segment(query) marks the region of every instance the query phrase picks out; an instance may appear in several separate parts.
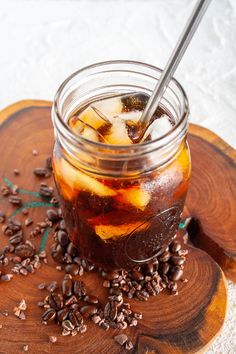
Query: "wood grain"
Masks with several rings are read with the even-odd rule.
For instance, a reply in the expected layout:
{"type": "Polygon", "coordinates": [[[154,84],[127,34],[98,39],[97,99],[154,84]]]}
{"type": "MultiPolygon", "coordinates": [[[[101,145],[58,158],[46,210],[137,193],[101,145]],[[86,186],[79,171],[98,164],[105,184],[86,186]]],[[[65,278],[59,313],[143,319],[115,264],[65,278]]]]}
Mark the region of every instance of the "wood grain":
{"type": "Polygon", "coordinates": [[[189,232],[192,242],[197,246],[207,251],[220,265],[228,278],[236,282],[236,151],[228,145],[220,138],[210,131],[204,128],[194,125],[190,126],[189,142],[191,150],[192,160],[192,174],[189,191],[186,203],[190,213],[196,219],[190,225],[189,232]]]}
{"type": "MultiPolygon", "coordinates": [[[[219,333],[224,322],[227,304],[227,294],[224,276],[220,268],[208,254],[201,250],[188,245],[189,254],[185,269],[185,277],[189,279],[188,283],[179,283],[179,296],[173,296],[163,293],[145,303],[134,300],[130,301],[134,310],[144,312],[138,328],[130,328],[124,331],[136,345],[131,353],[189,353],[196,353],[206,349],[219,333]]],[[[60,281],[64,275],[56,270],[54,261],[49,257],[49,262],[34,274],[27,277],[15,276],[10,283],[1,283],[0,312],[6,309],[11,313],[8,317],[0,316],[0,323],[3,327],[0,331],[0,353],[9,354],[22,353],[24,344],[29,344],[29,352],[42,354],[51,353],[68,353],[72,354],[83,353],[115,354],[123,353],[120,347],[114,343],[113,337],[117,334],[118,330],[111,330],[107,332],[90,323],[88,333],[69,338],[60,336],[60,329],[55,323],[44,327],[40,322],[41,311],[37,306],[37,302],[43,299],[45,293],[37,289],[38,284],[45,281],[48,283],[53,280],[60,281]],[[27,321],[21,321],[12,314],[13,307],[23,298],[28,302],[27,321]],[[48,335],[58,335],[58,342],[54,344],[48,344],[48,335]]],[[[0,164],[1,178],[7,177],[11,182],[26,190],[38,191],[40,182],[32,173],[33,168],[42,166],[47,156],[51,154],[53,142],[53,131],[50,116],[50,103],[42,101],[24,101],[14,105],[0,113],[0,153],[1,159],[0,164]],[[13,173],[13,168],[18,168],[22,174],[16,177],[13,173]],[[32,149],[38,150],[39,156],[32,156],[32,149]]],[[[83,276],[88,288],[89,292],[95,292],[103,303],[106,289],[102,288],[102,280],[97,273],[90,273],[83,276]]],[[[45,216],[46,208],[40,207],[28,210],[34,220],[41,221],[45,216]]],[[[14,210],[4,197],[0,201],[0,209],[6,210],[8,217],[14,210]]],[[[22,194],[23,201],[35,201],[35,195],[22,194]]],[[[50,246],[53,241],[50,233],[46,247],[46,251],[50,254],[50,246]]],[[[0,233],[1,246],[7,242],[7,238],[0,233]]],[[[41,241],[40,237],[32,240],[38,248],[41,241]]],[[[47,183],[53,185],[52,177],[47,179],[47,183]]],[[[179,231],[179,236],[182,240],[183,232],[179,231]]],[[[194,149],[198,149],[197,145],[192,144],[189,140],[194,149]]],[[[195,165],[194,158],[198,150],[193,155],[193,165],[195,165]]],[[[27,229],[29,234],[34,225],[27,229]]],[[[20,213],[17,218],[24,219],[20,213]]]]}

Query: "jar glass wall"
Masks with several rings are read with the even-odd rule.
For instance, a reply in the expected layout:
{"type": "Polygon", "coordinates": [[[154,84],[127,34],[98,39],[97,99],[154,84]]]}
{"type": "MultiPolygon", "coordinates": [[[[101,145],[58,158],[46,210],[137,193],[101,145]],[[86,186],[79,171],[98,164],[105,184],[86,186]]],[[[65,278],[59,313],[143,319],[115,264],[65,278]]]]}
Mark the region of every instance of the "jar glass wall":
{"type": "Polygon", "coordinates": [[[187,192],[190,174],[190,157],[186,137],[188,122],[188,102],[184,91],[176,80],[172,80],[162,100],[162,109],[174,122],[172,130],[162,136],[140,144],[124,145],[112,145],[90,140],[75,134],[68,125],[68,120],[78,109],[86,106],[99,98],[118,96],[122,98],[124,94],[134,95],[136,93],[150,94],[160,76],[161,69],[137,62],[117,61],[97,64],[77,72],[67,79],[58,90],[53,107],[52,114],[55,131],[55,141],[53,161],[54,175],[59,194],[64,219],[72,242],[78,247],[80,255],[105,268],[129,268],[135,265],[145,263],[160,253],[168,246],[175,236],[187,192]]]}

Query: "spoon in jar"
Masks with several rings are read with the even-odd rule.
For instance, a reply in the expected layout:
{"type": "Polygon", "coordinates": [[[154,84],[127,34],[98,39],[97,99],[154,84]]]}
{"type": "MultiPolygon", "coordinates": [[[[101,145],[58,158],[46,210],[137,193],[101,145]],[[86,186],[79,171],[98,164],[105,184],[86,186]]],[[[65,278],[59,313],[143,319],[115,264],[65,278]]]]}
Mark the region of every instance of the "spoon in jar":
{"type": "Polygon", "coordinates": [[[153,116],[160,102],[160,101],[166,90],[170,81],[174,74],[198,26],[209,5],[211,0],[199,0],[196,4],[186,24],[184,29],[181,34],[177,43],[156,85],[152,94],[149,99],[140,119],[136,127],[132,126],[132,140],[136,143],[141,141],[147,129],[153,121],[153,116]]]}

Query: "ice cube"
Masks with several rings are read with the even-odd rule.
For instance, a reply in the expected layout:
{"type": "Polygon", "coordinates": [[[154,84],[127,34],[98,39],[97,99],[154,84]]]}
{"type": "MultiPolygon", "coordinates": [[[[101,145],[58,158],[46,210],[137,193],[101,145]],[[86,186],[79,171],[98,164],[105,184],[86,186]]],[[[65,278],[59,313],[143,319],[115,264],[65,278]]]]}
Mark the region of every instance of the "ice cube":
{"type": "Polygon", "coordinates": [[[143,223],[141,222],[133,222],[135,223],[131,223],[116,225],[104,225],[100,224],[95,226],[95,231],[98,236],[103,240],[107,240],[111,238],[118,238],[127,236],[133,232],[137,229],[140,231],[148,228],[149,224],[148,222],[143,223]]]}
{"type": "Polygon", "coordinates": [[[120,96],[116,96],[109,98],[105,98],[98,101],[96,101],[91,105],[94,107],[107,117],[112,116],[121,112],[122,112],[123,106],[120,96]]]}
{"type": "Polygon", "coordinates": [[[58,171],[60,175],[60,177],[64,180],[66,184],[70,186],[72,190],[77,189],[75,190],[87,191],[91,193],[102,197],[111,196],[115,196],[116,192],[102,183],[86,174],[82,172],[75,168],[65,160],[61,159],[59,163],[59,166],[58,171]]]}
{"type": "Polygon", "coordinates": [[[122,189],[118,190],[118,194],[117,194],[116,198],[120,203],[129,204],[133,206],[138,209],[142,210],[143,211],[145,209],[149,202],[151,197],[149,193],[145,190],[138,186],[134,186],[126,189],[122,189]]]}
{"type": "Polygon", "coordinates": [[[103,129],[106,127],[108,128],[111,124],[104,114],[98,110],[95,106],[91,105],[91,106],[85,109],[79,116],[80,120],[96,130],[103,129]]]}
{"type": "Polygon", "coordinates": [[[170,123],[170,119],[167,115],[163,115],[159,118],[156,118],[151,124],[146,131],[142,140],[144,141],[151,136],[151,140],[154,140],[160,138],[169,132],[173,129],[173,126],[171,122],[170,123]]]}
{"type": "MultiPolygon", "coordinates": [[[[97,130],[91,126],[81,120],[80,117],[76,116],[74,116],[69,120],[69,124],[72,129],[75,133],[76,134],[82,136],[87,139],[92,141],[99,142],[106,142],[104,136],[99,132],[101,131],[97,130]]],[[[104,123],[104,125],[102,127],[106,125],[104,123]]]]}
{"type": "Polygon", "coordinates": [[[88,126],[86,126],[82,132],[81,135],[85,138],[92,141],[99,142],[99,135],[97,131],[93,129],[88,126]]]}
{"type": "Polygon", "coordinates": [[[85,125],[84,124],[78,117],[78,116],[75,115],[73,116],[68,120],[68,124],[73,131],[78,135],[80,135],[83,130],[85,125]]]}
{"type": "Polygon", "coordinates": [[[118,117],[122,120],[126,122],[128,121],[132,122],[137,123],[141,117],[142,113],[143,112],[137,111],[133,111],[131,112],[123,112],[117,115],[116,116],[116,120],[118,117]]]}
{"type": "Polygon", "coordinates": [[[132,138],[132,127],[130,130],[130,127],[136,126],[140,118],[142,113],[137,111],[133,111],[135,112],[123,112],[114,116],[115,117],[110,117],[110,120],[112,124],[109,131],[107,135],[105,135],[106,140],[111,144],[120,145],[129,145],[133,143],[132,138]]]}
{"type": "Polygon", "coordinates": [[[118,116],[112,119],[112,124],[109,130],[109,133],[106,135],[105,136],[106,141],[110,144],[117,145],[128,145],[132,144],[132,142],[128,135],[128,133],[125,121],[118,116]]]}

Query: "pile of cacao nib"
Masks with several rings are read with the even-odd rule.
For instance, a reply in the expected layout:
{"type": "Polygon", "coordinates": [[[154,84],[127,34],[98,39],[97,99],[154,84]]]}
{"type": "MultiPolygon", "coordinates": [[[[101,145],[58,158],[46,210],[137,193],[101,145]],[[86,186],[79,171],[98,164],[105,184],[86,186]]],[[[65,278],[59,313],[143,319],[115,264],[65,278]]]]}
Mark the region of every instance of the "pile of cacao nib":
{"type": "MultiPolygon", "coordinates": [[[[178,295],[177,284],[178,280],[186,281],[183,277],[183,270],[186,256],[188,251],[181,248],[179,241],[174,240],[168,248],[161,255],[145,265],[136,267],[129,271],[123,270],[111,271],[107,271],[101,268],[97,268],[85,259],[80,258],[77,250],[70,241],[66,230],[64,221],[62,218],[56,228],[54,236],[55,242],[52,246],[51,253],[55,261],[62,264],[56,268],[65,272],[64,278],[56,292],[54,286],[53,289],[38,305],[44,308],[42,315],[42,321],[46,324],[54,319],[62,328],[62,335],[76,335],[79,333],[83,333],[88,329],[84,322],[88,319],[100,327],[105,330],[114,329],[125,329],[129,326],[137,326],[140,319],[142,319],[142,313],[133,311],[127,300],[133,298],[142,301],[148,301],[149,296],[157,296],[162,290],[167,289],[171,295],[178,295]],[[77,278],[86,272],[90,272],[95,271],[99,272],[102,281],[103,287],[107,288],[107,299],[103,307],[98,298],[92,294],[88,294],[85,283],[77,278]]],[[[124,345],[126,349],[133,348],[128,338],[124,345]]],[[[43,289],[44,285],[40,283],[40,288],[43,289]]]]}
{"type": "MultiPolygon", "coordinates": [[[[58,208],[58,201],[54,194],[54,189],[42,181],[39,186],[38,194],[43,202],[50,203],[55,209],[48,209],[44,220],[36,223],[29,215],[29,210],[23,207],[23,203],[27,197],[27,194],[23,195],[19,193],[20,190],[18,185],[11,185],[3,184],[0,189],[2,197],[7,199],[10,204],[15,208],[20,209],[20,214],[22,214],[24,219],[23,222],[19,220],[18,216],[11,217],[7,217],[4,211],[0,209],[0,224],[2,224],[2,233],[8,237],[8,244],[1,249],[0,250],[0,281],[10,281],[15,273],[25,276],[31,273],[35,273],[36,270],[41,267],[42,263],[47,263],[47,260],[45,251],[39,252],[32,239],[39,235],[41,235],[45,232],[46,228],[53,228],[55,222],[59,221],[61,216],[61,212],[58,208]],[[26,229],[35,224],[37,225],[30,232],[26,229]],[[7,273],[4,271],[4,267],[10,268],[11,273],[7,273]]],[[[32,172],[40,179],[50,177],[52,172],[51,159],[47,157],[45,167],[37,168],[32,172]]],[[[15,176],[20,176],[20,171],[15,168],[13,172],[15,176]]],[[[35,157],[39,153],[34,149],[32,153],[35,157]]]]}
{"type": "MultiPolygon", "coordinates": [[[[124,330],[128,327],[137,326],[142,317],[142,313],[133,311],[128,300],[132,298],[142,301],[148,301],[150,296],[156,296],[165,289],[172,295],[178,295],[178,281],[187,282],[184,278],[184,265],[188,251],[182,248],[181,243],[177,240],[173,240],[171,244],[162,254],[145,265],[135,267],[129,271],[124,270],[110,271],[97,267],[86,259],[80,258],[77,250],[70,241],[60,209],[52,187],[43,182],[39,187],[39,193],[43,199],[48,198],[55,207],[47,210],[45,220],[36,222],[28,216],[28,210],[23,208],[21,213],[25,216],[24,225],[16,218],[7,218],[4,212],[0,210],[0,221],[3,225],[2,230],[5,235],[9,237],[9,243],[0,252],[0,266],[4,267],[12,264],[11,273],[0,272],[0,281],[10,281],[14,275],[21,275],[25,276],[36,271],[43,263],[47,263],[47,252],[37,250],[31,239],[43,234],[48,227],[54,230],[54,242],[51,248],[51,255],[58,264],[55,269],[64,272],[64,277],[60,285],[54,280],[48,286],[45,282],[38,285],[39,291],[48,291],[46,296],[37,305],[42,308],[42,323],[46,325],[53,320],[61,327],[63,337],[69,335],[74,336],[87,331],[90,321],[105,330],[114,329],[124,330]],[[80,278],[86,272],[98,272],[101,277],[101,286],[107,289],[107,297],[103,303],[93,294],[88,292],[85,284],[80,278]],[[33,223],[37,224],[27,237],[23,230],[33,223]]],[[[11,188],[4,184],[1,188],[2,195],[6,197],[10,203],[18,207],[22,204],[22,200],[18,193],[18,185],[11,188]]],[[[40,179],[49,177],[51,173],[51,161],[47,159],[45,168],[36,168],[33,173],[40,179]]],[[[133,344],[123,332],[113,338],[116,342],[127,350],[132,350],[133,344]]],[[[56,336],[48,340],[54,344],[57,340],[56,336]]],[[[20,174],[19,170],[14,170],[15,176],[20,174]]]]}

